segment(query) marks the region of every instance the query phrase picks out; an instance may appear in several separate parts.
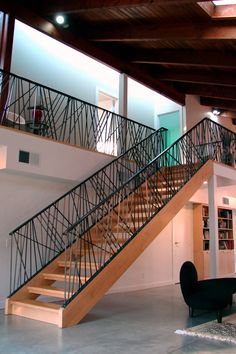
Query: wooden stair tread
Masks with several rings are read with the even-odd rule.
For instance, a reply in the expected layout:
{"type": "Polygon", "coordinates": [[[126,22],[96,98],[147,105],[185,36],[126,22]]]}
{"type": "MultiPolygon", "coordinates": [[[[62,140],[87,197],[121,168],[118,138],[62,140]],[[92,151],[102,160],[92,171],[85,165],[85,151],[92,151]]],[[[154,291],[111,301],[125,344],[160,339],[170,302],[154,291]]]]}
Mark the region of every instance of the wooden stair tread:
{"type": "Polygon", "coordinates": [[[55,288],[57,287],[42,285],[44,286],[28,286],[27,288],[30,293],[38,294],[43,295],[51,296],[54,297],[63,298],[64,300],[64,289],[60,288],[55,288]]]}
{"type": "Polygon", "coordinates": [[[75,275],[66,275],[66,277],[65,276],[64,274],[54,273],[43,273],[44,280],[45,279],[59,281],[64,281],[66,279],[68,282],[71,278],[71,281],[78,282],[79,280],[83,282],[87,281],[86,280],[86,277],[82,276],[79,277],[75,275]]]}
{"type": "Polygon", "coordinates": [[[62,260],[64,261],[58,261],[57,263],[59,267],[64,267],[66,266],[67,268],[79,266],[83,269],[88,268],[95,269],[95,271],[98,267],[99,266],[95,264],[97,263],[85,263],[84,261],[80,262],[72,261],[66,261],[62,260]]]}
{"type": "Polygon", "coordinates": [[[37,307],[41,308],[42,310],[44,309],[46,310],[58,312],[58,310],[62,307],[58,304],[45,302],[37,300],[33,300],[27,299],[29,300],[14,300],[10,302],[13,304],[14,304],[22,306],[34,308],[37,307]]]}

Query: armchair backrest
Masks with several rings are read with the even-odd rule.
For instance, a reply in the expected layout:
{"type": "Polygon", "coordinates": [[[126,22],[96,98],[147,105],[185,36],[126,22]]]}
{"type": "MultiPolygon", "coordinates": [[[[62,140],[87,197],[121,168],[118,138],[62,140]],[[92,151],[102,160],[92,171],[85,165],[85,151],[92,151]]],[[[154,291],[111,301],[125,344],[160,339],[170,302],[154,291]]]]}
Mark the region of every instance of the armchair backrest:
{"type": "Polygon", "coordinates": [[[180,284],[182,293],[186,303],[188,303],[188,299],[190,295],[194,293],[197,286],[198,281],[198,277],[196,269],[193,263],[189,261],[185,261],[181,267],[180,272],[180,284]]]}

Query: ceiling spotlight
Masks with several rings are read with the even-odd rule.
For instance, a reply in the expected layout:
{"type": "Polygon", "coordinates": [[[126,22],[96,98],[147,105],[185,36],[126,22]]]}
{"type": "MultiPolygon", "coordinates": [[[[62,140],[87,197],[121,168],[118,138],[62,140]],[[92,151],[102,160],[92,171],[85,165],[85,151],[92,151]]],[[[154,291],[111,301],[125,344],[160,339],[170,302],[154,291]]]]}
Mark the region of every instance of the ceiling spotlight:
{"type": "Polygon", "coordinates": [[[212,108],[212,113],[217,116],[221,115],[223,112],[223,110],[218,108],[212,108]]]}
{"type": "Polygon", "coordinates": [[[56,16],[56,22],[61,25],[64,24],[65,20],[64,16],[61,15],[57,15],[59,16],[56,16]]]}

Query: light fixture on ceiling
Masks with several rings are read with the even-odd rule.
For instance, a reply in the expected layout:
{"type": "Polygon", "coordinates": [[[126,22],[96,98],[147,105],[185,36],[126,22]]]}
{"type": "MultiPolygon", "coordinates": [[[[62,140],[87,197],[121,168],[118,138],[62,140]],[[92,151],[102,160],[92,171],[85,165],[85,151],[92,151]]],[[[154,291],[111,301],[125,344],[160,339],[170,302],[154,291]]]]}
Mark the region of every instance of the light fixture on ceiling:
{"type": "Polygon", "coordinates": [[[63,25],[65,23],[65,19],[64,16],[60,15],[57,15],[55,19],[58,24],[63,25]]]}
{"type": "Polygon", "coordinates": [[[221,115],[224,111],[221,109],[214,107],[212,109],[212,113],[216,116],[217,116],[221,115]]]}

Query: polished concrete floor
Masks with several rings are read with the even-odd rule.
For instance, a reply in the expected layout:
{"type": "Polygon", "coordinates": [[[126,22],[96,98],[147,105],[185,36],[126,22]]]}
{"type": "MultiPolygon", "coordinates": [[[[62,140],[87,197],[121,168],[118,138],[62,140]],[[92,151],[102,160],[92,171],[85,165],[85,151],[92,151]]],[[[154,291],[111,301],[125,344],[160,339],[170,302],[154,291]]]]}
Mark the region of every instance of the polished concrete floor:
{"type": "MultiPolygon", "coordinates": [[[[178,285],[173,285],[152,289],[119,294],[111,294],[104,297],[84,320],[79,325],[61,330],[51,325],[14,316],[5,316],[2,310],[0,314],[0,353],[8,354],[15,353],[45,354],[50,353],[103,354],[148,354],[153,353],[157,354],[204,353],[236,354],[236,345],[221,342],[178,335],[174,333],[176,329],[187,328],[215,318],[214,313],[207,313],[199,315],[192,319],[188,318],[188,310],[181,296],[178,285]]],[[[236,303],[226,313],[236,312],[236,303]]]]}

